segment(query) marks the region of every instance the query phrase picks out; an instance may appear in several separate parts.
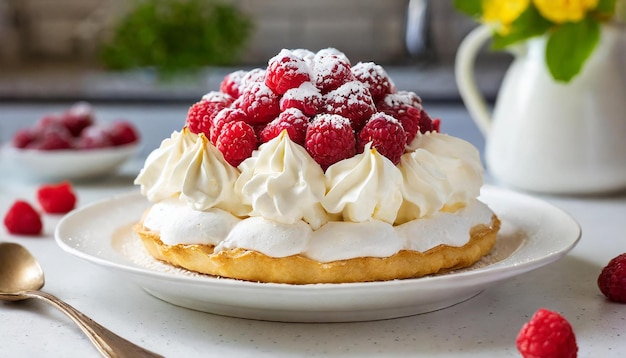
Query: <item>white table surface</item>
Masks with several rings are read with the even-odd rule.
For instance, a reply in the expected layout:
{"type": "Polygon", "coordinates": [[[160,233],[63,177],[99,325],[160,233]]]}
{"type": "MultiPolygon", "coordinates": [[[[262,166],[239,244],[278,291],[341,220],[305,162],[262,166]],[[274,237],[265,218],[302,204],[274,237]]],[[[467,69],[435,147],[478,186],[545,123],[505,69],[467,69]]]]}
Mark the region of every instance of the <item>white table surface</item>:
{"type": "MultiPolygon", "coordinates": [[[[577,336],[580,357],[621,357],[626,355],[626,305],[608,302],[597,289],[596,280],[603,266],[613,257],[626,251],[626,192],[603,196],[563,197],[542,197],[571,214],[581,225],[583,232],[582,240],[567,256],[554,263],[492,287],[473,298],[447,309],[415,316],[374,322],[315,324],[265,322],[219,316],[174,306],[153,297],[121,275],[67,254],[58,247],[53,238],[53,232],[59,217],[45,216],[43,237],[34,238],[9,235],[3,226],[0,230],[0,241],[17,242],[27,247],[40,261],[46,276],[45,291],[54,294],[120,335],[167,357],[233,356],[276,357],[310,356],[519,357],[514,343],[518,331],[536,310],[542,307],[561,312],[571,323],[577,336]]],[[[99,357],[98,353],[79,329],[66,316],[43,302],[31,300],[19,303],[0,303],[0,357],[99,357]]],[[[120,173],[103,181],[76,185],[80,206],[117,194],[137,190],[131,182],[141,162],[140,158],[125,166],[120,173]]],[[[145,145],[154,146],[173,128],[177,128],[187,108],[175,106],[170,108],[154,107],[132,119],[141,127],[145,145]]],[[[442,117],[445,131],[466,138],[482,148],[482,142],[462,107],[434,107],[431,114],[442,117]]],[[[0,212],[3,216],[13,201],[19,198],[33,201],[37,183],[21,181],[5,171],[0,180],[0,212]]],[[[16,122],[7,119],[34,118],[37,113],[48,111],[52,106],[0,105],[0,126],[5,133],[12,132],[16,122]]],[[[111,117],[125,113],[138,113],[136,108],[109,106],[96,108],[111,117]]]]}

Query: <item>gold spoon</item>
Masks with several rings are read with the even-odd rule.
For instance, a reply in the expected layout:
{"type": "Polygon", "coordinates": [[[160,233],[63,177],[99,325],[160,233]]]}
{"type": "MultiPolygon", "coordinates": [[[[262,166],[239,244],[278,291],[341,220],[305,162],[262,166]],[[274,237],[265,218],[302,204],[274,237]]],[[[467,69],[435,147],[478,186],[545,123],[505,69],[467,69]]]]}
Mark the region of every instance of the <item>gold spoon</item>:
{"type": "Polygon", "coordinates": [[[15,301],[24,300],[30,298],[37,298],[52,304],[71,318],[89,338],[100,352],[106,357],[163,357],[138,346],[124,339],[100,325],[71,306],[52,295],[38,290],[44,286],[44,274],[40,265],[27,249],[17,243],[1,242],[0,247],[0,300],[15,301]]]}

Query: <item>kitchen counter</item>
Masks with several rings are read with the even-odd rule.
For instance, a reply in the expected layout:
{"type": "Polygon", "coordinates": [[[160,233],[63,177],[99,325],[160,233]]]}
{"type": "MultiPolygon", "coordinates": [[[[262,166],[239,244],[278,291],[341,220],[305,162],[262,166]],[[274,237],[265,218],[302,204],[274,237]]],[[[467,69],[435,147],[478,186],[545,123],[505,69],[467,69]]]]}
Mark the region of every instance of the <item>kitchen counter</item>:
{"type": "MultiPolygon", "coordinates": [[[[61,216],[45,216],[43,237],[32,238],[9,235],[4,228],[0,228],[0,241],[17,242],[27,247],[39,260],[46,274],[46,284],[43,290],[58,296],[117,334],[167,357],[286,357],[301,356],[520,357],[514,342],[521,326],[541,307],[559,312],[569,320],[577,336],[580,357],[622,357],[626,351],[626,305],[608,302],[597,289],[596,280],[601,269],[611,258],[626,251],[626,192],[611,195],[574,197],[538,196],[570,213],[581,225],[583,234],[579,243],[570,253],[558,261],[488,288],[475,297],[445,309],[415,316],[371,322],[316,324],[268,322],[226,317],[191,310],[169,304],[152,296],[122,275],[67,254],[54,242],[53,231],[61,216]]],[[[81,331],[63,314],[42,302],[31,300],[18,303],[0,303],[0,334],[2,338],[2,355],[10,357],[99,357],[98,353],[81,331]]],[[[173,130],[181,128],[187,105],[132,105],[100,104],[95,107],[102,119],[126,118],[137,124],[143,135],[142,150],[136,159],[123,167],[119,173],[101,181],[75,184],[80,207],[117,194],[138,191],[132,181],[148,152],[173,130]]],[[[484,142],[462,105],[426,105],[433,117],[441,117],[443,131],[464,138],[483,150],[484,142]]],[[[40,114],[65,108],[64,104],[0,104],[0,138],[6,140],[16,127],[37,119],[40,114]]],[[[37,183],[19,180],[6,171],[0,180],[0,213],[4,214],[15,199],[22,198],[33,202],[37,183]]]]}

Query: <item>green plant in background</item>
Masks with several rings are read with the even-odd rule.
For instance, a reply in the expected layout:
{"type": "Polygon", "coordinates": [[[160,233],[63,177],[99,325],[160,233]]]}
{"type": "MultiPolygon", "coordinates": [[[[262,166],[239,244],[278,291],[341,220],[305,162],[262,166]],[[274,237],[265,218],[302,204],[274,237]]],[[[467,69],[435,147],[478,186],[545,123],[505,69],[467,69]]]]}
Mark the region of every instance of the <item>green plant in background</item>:
{"type": "Polygon", "coordinates": [[[100,57],[104,65],[111,69],[122,70],[145,67],[154,67],[161,75],[171,75],[177,73],[197,70],[204,66],[232,64],[236,60],[249,36],[252,26],[252,21],[232,5],[212,0],[145,0],[138,3],[115,27],[110,41],[104,43],[100,53],[100,57]]]}

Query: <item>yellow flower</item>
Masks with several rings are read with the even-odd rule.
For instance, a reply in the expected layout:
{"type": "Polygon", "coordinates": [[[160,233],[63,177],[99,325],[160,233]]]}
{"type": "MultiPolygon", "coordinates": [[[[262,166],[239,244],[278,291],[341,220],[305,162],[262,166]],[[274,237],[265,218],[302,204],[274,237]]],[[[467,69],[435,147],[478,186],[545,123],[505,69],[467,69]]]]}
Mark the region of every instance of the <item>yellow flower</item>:
{"type": "Polygon", "coordinates": [[[483,16],[482,20],[485,22],[499,23],[503,25],[509,25],[523,13],[527,8],[529,6],[530,0],[482,0],[483,16]]]}
{"type": "Polygon", "coordinates": [[[537,9],[543,17],[555,23],[574,22],[580,21],[584,18],[587,11],[597,7],[599,0],[532,0],[537,9]]]}

